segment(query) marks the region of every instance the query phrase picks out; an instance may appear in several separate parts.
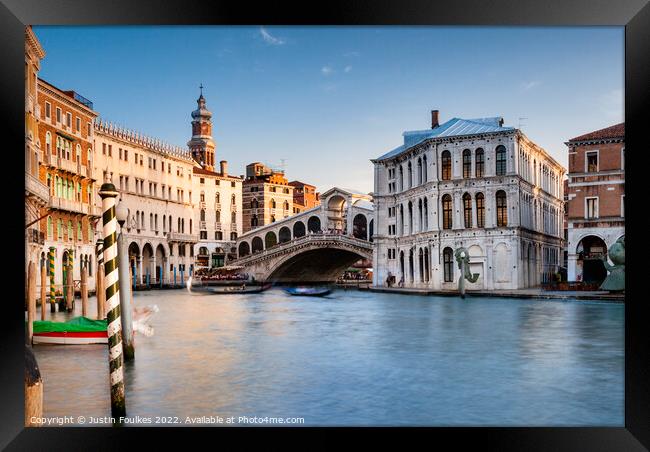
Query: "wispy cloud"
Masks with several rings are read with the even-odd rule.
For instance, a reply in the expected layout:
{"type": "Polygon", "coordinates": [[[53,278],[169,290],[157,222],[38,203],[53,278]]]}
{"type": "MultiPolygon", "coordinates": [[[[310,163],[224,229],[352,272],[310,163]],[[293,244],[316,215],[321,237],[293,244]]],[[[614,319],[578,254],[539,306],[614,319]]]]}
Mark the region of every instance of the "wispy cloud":
{"type": "Polygon", "coordinates": [[[326,76],[328,76],[332,74],[334,72],[332,67],[330,66],[323,66],[321,69],[321,73],[326,76]]]}
{"type": "Polygon", "coordinates": [[[274,37],[263,27],[260,28],[260,33],[265,42],[271,45],[281,45],[285,44],[285,40],[282,38],[274,37]]]}
{"type": "Polygon", "coordinates": [[[344,70],[345,73],[349,73],[352,69],[352,66],[349,65],[345,67],[344,70]]]}
{"type": "Polygon", "coordinates": [[[524,91],[527,91],[532,89],[540,85],[541,83],[540,81],[534,80],[535,81],[522,82],[521,87],[524,91]]]}

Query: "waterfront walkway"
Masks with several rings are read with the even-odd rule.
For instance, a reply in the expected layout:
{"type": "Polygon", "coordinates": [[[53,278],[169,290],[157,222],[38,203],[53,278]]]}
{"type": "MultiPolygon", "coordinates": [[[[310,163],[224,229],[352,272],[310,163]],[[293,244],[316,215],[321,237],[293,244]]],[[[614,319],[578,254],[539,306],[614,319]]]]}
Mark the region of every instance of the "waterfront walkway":
{"type": "MultiPolygon", "coordinates": [[[[528,288],[515,290],[466,291],[466,296],[515,298],[528,299],[562,299],[625,302],[625,295],[610,293],[606,291],[547,291],[540,288],[528,288]]],[[[368,286],[366,287],[360,286],[359,290],[368,290],[374,292],[393,293],[419,295],[459,296],[458,291],[445,291],[425,289],[409,288],[382,287],[368,286]]]]}

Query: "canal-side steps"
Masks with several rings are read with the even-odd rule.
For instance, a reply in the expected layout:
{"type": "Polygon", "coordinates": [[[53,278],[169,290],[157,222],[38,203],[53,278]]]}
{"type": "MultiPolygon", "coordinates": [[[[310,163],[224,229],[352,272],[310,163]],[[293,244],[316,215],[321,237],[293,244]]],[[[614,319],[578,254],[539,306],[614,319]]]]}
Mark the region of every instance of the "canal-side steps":
{"type": "MultiPolygon", "coordinates": [[[[544,291],[537,289],[522,289],[518,290],[466,291],[466,296],[485,297],[517,298],[522,299],[552,299],[575,300],[604,301],[624,303],[625,299],[625,294],[615,294],[604,291],[544,291]]],[[[460,296],[457,291],[445,291],[425,289],[409,288],[393,288],[370,286],[366,287],[360,286],[358,290],[364,290],[375,292],[417,295],[430,295],[456,297],[460,296]]]]}

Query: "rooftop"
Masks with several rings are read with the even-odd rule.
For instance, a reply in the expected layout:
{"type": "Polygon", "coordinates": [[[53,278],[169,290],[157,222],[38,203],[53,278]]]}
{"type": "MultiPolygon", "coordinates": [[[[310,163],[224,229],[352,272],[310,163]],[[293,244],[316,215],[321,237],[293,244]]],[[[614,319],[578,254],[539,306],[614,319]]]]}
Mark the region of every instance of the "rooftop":
{"type": "Polygon", "coordinates": [[[625,138],[625,122],[601,129],[570,139],[569,142],[580,141],[586,141],[607,139],[614,138],[625,138]]]}
{"type": "Polygon", "coordinates": [[[503,127],[503,118],[499,117],[491,117],[489,118],[479,118],[471,119],[453,118],[442,124],[432,129],[413,131],[407,131],[403,132],[404,140],[404,144],[377,158],[378,161],[389,159],[395,157],[408,149],[429,139],[470,135],[510,131],[514,131],[514,127],[503,127]]]}

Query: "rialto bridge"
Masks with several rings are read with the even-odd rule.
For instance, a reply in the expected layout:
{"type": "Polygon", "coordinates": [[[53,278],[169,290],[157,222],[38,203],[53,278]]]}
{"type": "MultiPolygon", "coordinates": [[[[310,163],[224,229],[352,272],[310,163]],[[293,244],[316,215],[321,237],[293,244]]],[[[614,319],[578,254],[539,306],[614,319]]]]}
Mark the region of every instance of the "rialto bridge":
{"type": "Polygon", "coordinates": [[[240,265],[244,267],[244,271],[259,281],[288,282],[300,281],[307,282],[326,282],[333,281],[348,267],[360,259],[372,260],[372,238],[374,226],[374,211],[370,195],[340,188],[332,188],[321,195],[321,205],[276,222],[257,228],[242,235],[236,240],[237,259],[228,263],[232,265],[240,265]]]}

